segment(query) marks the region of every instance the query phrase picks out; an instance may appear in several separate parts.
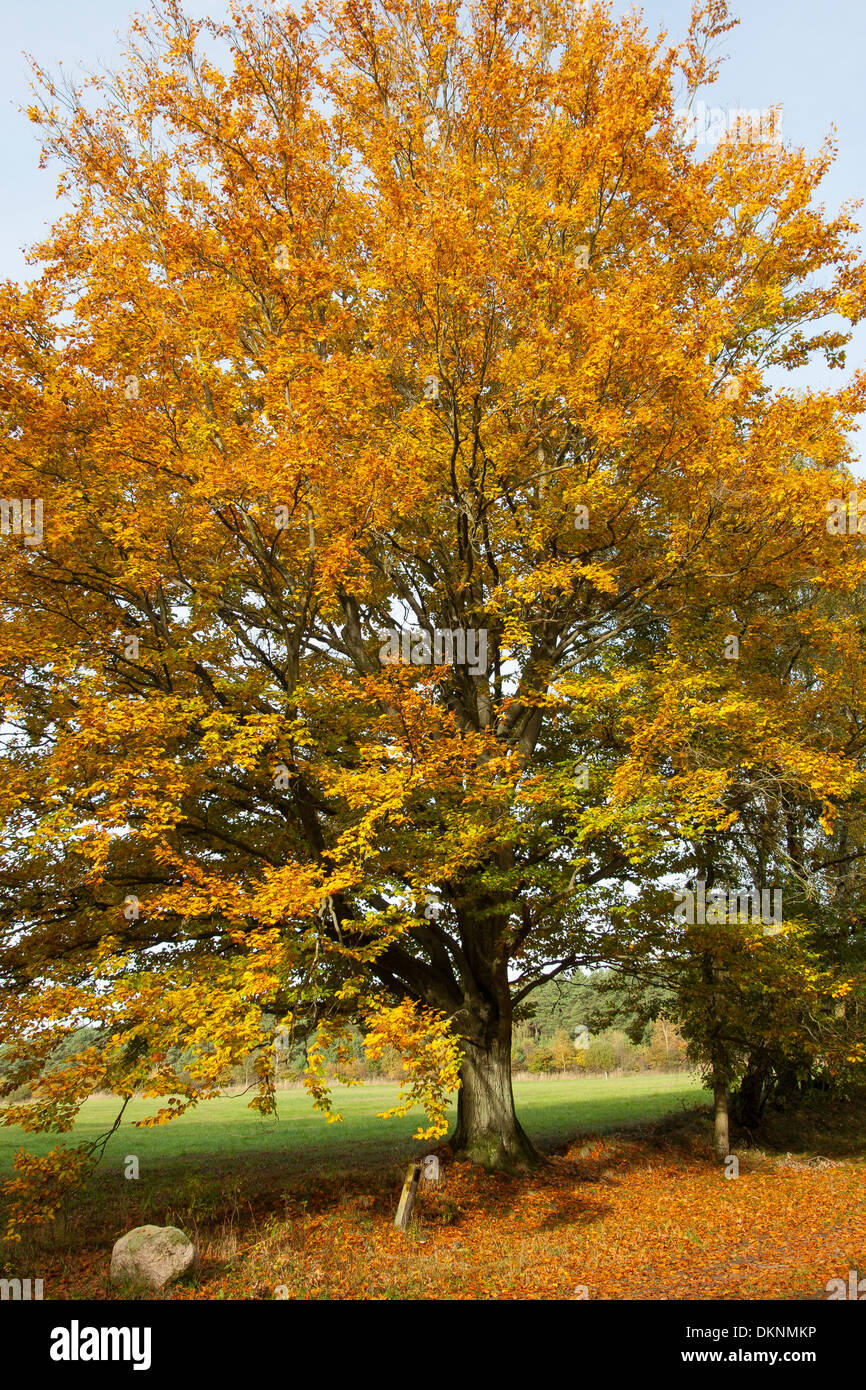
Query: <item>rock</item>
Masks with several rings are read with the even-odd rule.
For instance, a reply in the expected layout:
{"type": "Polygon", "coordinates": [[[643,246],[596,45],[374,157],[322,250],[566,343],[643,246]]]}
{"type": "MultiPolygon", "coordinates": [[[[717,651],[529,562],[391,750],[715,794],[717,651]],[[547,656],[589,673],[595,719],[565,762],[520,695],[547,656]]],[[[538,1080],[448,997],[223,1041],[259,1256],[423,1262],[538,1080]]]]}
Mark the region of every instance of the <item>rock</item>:
{"type": "Polygon", "coordinates": [[[133,1229],[118,1240],[112,1250],[110,1277],[112,1282],[124,1282],[157,1290],[182,1276],[198,1265],[198,1255],[195,1246],[179,1228],[144,1225],[133,1229]]]}

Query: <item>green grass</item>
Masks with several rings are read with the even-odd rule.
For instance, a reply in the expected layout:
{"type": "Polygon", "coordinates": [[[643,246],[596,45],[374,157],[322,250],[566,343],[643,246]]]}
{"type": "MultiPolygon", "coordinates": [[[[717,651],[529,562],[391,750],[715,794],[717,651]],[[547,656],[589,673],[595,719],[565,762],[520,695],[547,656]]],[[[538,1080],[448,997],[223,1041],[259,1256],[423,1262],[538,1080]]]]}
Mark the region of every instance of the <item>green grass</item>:
{"type": "MultiPolygon", "coordinates": [[[[142,1177],[194,1171],[242,1175],[253,1160],[296,1177],[305,1172],[325,1176],[406,1162],[406,1157],[431,1145],[411,1138],[424,1117],[419,1109],[402,1118],[378,1119],[377,1113],[394,1105],[399,1094],[396,1083],[334,1088],[335,1109],[343,1115],[343,1123],[329,1123],[302,1090],[279,1092],[279,1116],[262,1118],[248,1108],[251,1093],[207,1100],[171,1124],[137,1130],[132,1122],[157,1111],[157,1101],[133,1101],[127,1108],[121,1128],[109,1139],[100,1169],[105,1176],[122,1173],[125,1155],[137,1155],[142,1177]]],[[[543,1078],[514,1082],[517,1110],[528,1133],[542,1147],[555,1145],[578,1133],[635,1126],[708,1099],[699,1082],[685,1074],[647,1074],[617,1078],[543,1078]]],[[[95,1139],[109,1130],[121,1103],[113,1098],[93,1098],[83,1105],[76,1128],[64,1138],[68,1144],[95,1139]]],[[[44,1153],[59,1140],[56,1135],[25,1135],[19,1130],[0,1126],[0,1174],[10,1171],[14,1152],[22,1145],[34,1153],[44,1153]]]]}

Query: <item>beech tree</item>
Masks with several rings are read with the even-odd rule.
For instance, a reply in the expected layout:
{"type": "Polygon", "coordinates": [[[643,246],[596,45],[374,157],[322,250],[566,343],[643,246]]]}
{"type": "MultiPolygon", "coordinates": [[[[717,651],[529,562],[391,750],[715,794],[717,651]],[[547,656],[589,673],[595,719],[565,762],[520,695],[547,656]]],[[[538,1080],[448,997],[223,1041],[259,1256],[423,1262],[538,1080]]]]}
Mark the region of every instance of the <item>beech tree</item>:
{"type": "MultiPolygon", "coordinates": [[[[850,594],[863,579],[860,542],[827,530],[827,503],[851,488],[849,430],[864,402],[859,375],[832,390],[783,390],[778,375],[820,356],[837,368],[865,298],[851,215],[819,212],[812,199],[830,160],[737,132],[708,150],[690,142],[681,114],[717,73],[710,51],[732,26],[722,2],[698,7],[682,45],[648,36],[640,18],[569,0],[324,2],[301,10],[239,4],[230,22],[193,21],[171,0],[134,25],[125,71],[75,88],[41,73],[32,110],[71,206],[35,252],[36,279],[2,290],[4,494],[41,504],[45,531],[1,540],[4,836],[0,1001],[8,1087],[29,1083],[32,1097],[5,1110],[6,1122],[64,1130],[93,1088],[168,1096],[161,1119],[215,1090],[224,1067],[258,1047],[259,1106],[273,1105],[273,1031],[309,1018],[327,1042],[354,1016],[411,1056],[410,1095],[427,1099],[442,1130],[441,1087],[461,1068],[454,1150],[492,1167],[524,1167],[537,1157],[514,1112],[510,1071],[512,1011],[542,979],[626,949],[616,915],[635,880],[669,872],[680,840],[724,831],[734,815],[725,793],[745,764],[808,793],[828,818],[850,789],[817,711],[860,676],[859,626],[796,601],[806,582],[850,594]],[[792,639],[809,648],[824,675],[815,687],[777,680],[769,655],[792,639]],[[46,1070],[60,1040],[86,1022],[99,1041],[46,1070]],[[170,1062],[180,1045],[196,1053],[185,1081],[170,1062]]],[[[310,1083],[324,1102],[324,1078],[314,1052],[310,1083]]]]}

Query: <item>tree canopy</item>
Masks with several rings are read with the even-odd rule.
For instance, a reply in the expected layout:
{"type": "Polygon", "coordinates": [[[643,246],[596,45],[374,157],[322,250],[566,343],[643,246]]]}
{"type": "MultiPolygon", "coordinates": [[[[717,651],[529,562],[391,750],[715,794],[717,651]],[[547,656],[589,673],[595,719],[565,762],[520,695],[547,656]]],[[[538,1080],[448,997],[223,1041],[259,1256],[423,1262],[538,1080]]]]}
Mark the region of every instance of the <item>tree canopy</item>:
{"type": "MultiPolygon", "coordinates": [[[[852,212],[826,215],[814,197],[833,155],[726,137],[708,152],[685,140],[677,112],[718,75],[713,49],[732,26],[722,0],[699,6],[681,44],[649,36],[640,17],[570,0],[320,2],[300,9],[237,4],[228,23],[187,18],[176,0],[162,0],[133,28],[125,70],[74,87],[43,73],[32,110],[70,206],[34,254],[37,278],[0,294],[4,494],[43,501],[44,538],[7,535],[1,541],[4,849],[0,882],[0,1026],[16,1057],[6,1081],[33,1088],[3,1119],[63,1131],[93,1088],[167,1096],[167,1117],[216,1088],[224,1066],[258,1046],[259,1106],[273,1105],[273,1028],[312,1019],[327,1042],[353,1017],[413,1055],[412,1087],[442,1126],[441,1089],[462,1068],[455,1148],[492,1166],[533,1161],[513,1111],[509,1067],[513,1008],[552,973],[651,954],[673,909],[672,877],[736,862],[737,835],[788,819],[792,838],[772,837],[801,884],[805,927],[817,845],[846,830],[857,853],[863,741],[862,542],[827,528],[828,502],[852,489],[851,429],[864,405],[861,373],[825,390],[780,386],[784,373],[820,357],[838,369],[865,299],[852,212]],[[94,1045],[45,1071],[62,1037],[85,1025],[101,1030],[94,1045]],[[198,1051],[181,1079],[171,1061],[180,1048],[198,1051]]],[[[765,856],[750,883],[768,889],[776,860],[765,856]]]]}

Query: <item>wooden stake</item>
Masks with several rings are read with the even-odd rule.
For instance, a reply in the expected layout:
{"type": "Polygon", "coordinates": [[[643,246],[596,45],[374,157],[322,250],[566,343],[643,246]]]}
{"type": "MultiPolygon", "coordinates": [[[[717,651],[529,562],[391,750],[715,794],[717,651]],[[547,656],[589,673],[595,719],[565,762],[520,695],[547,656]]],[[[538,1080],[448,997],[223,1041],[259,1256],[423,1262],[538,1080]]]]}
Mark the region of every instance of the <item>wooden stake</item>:
{"type": "Polygon", "coordinates": [[[394,1223],[395,1227],[399,1230],[405,1230],[409,1223],[416,1197],[422,1169],[421,1161],[414,1160],[408,1167],[394,1223]]]}

